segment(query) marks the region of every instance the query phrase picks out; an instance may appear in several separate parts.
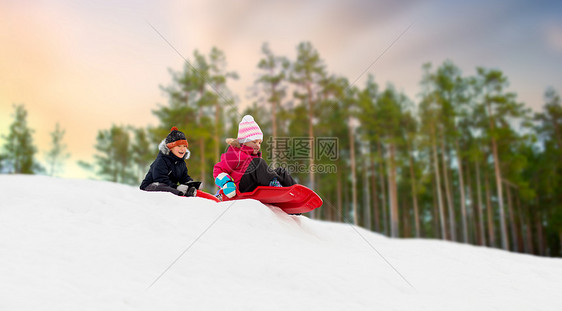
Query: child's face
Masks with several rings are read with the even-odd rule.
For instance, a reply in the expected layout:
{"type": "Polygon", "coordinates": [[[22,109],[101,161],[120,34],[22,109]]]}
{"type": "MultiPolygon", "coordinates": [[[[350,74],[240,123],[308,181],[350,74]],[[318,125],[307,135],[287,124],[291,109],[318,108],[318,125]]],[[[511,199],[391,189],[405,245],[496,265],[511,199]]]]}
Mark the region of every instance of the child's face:
{"type": "Polygon", "coordinates": [[[177,145],[179,146],[174,146],[174,147],[170,149],[173,154],[179,158],[183,158],[184,157],[186,153],[187,147],[186,145],[177,145]]]}
{"type": "Polygon", "coordinates": [[[259,151],[261,146],[262,140],[258,139],[259,140],[256,140],[244,143],[244,145],[245,145],[254,149],[254,150],[253,154],[257,154],[259,151]]]}

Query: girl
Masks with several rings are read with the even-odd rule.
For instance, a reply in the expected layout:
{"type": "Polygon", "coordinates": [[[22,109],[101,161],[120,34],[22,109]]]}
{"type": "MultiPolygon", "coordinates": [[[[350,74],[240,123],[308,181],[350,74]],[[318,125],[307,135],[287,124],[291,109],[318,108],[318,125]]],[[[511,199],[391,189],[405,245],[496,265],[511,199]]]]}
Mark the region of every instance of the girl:
{"type": "Polygon", "coordinates": [[[252,191],[259,186],[270,186],[285,187],[297,184],[285,169],[280,167],[275,169],[270,168],[263,158],[260,150],[263,139],[263,133],[258,125],[250,115],[246,115],[239,124],[238,139],[227,138],[226,141],[229,146],[226,152],[221,155],[221,160],[214,166],[213,175],[216,185],[223,190],[223,193],[230,198],[235,197],[237,188],[241,192],[248,192],[252,191]]]}

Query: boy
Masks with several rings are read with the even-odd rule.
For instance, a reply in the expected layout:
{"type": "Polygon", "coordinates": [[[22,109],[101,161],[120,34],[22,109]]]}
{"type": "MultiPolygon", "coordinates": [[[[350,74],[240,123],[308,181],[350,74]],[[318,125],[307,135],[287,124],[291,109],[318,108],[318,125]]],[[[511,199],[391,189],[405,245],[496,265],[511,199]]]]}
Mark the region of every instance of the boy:
{"type": "Polygon", "coordinates": [[[214,166],[213,175],[216,185],[223,190],[224,195],[230,198],[235,197],[237,187],[240,192],[248,192],[252,191],[259,186],[270,186],[285,187],[297,184],[285,169],[281,168],[271,169],[262,157],[260,149],[263,138],[263,133],[258,125],[250,115],[245,115],[239,125],[238,138],[234,139],[230,138],[225,141],[230,145],[226,153],[221,154],[221,161],[214,166]]]}
{"type": "Polygon", "coordinates": [[[139,188],[146,191],[159,191],[170,192],[180,196],[195,196],[200,183],[195,182],[189,183],[194,180],[189,176],[185,161],[189,158],[191,152],[187,149],[188,143],[184,134],[175,127],[172,127],[170,132],[166,138],[159,144],[159,152],[155,160],[151,165],[149,170],[139,188]]]}

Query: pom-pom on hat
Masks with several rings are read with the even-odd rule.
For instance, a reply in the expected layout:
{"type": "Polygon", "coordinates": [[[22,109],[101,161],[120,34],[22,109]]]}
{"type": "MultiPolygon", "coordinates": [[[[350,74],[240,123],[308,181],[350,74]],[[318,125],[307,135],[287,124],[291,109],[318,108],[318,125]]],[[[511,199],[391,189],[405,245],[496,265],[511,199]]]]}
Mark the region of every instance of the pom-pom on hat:
{"type": "Polygon", "coordinates": [[[263,140],[263,133],[260,128],[251,115],[245,115],[239,125],[238,137],[237,138],[239,143],[243,143],[260,139],[263,140]]]}
{"type": "Polygon", "coordinates": [[[171,149],[176,146],[183,145],[189,146],[185,136],[183,132],[179,131],[177,127],[173,126],[175,127],[172,127],[170,132],[166,138],[165,140],[166,146],[170,149],[171,149]]]}

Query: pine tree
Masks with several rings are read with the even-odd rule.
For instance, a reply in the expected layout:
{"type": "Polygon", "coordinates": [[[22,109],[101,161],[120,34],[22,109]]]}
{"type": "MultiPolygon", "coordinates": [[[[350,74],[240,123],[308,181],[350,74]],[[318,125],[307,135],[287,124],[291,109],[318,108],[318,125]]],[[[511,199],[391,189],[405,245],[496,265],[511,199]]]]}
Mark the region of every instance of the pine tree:
{"type": "MultiPolygon", "coordinates": [[[[537,193],[536,203],[533,210],[539,210],[530,215],[535,219],[540,219],[540,212],[549,215],[546,228],[552,237],[552,241],[551,246],[553,254],[562,255],[562,195],[559,190],[562,184],[562,102],[557,92],[552,88],[548,88],[544,94],[545,104],[543,107],[543,112],[535,114],[536,130],[542,144],[543,153],[539,154],[535,151],[536,160],[532,162],[527,175],[535,180],[534,184],[534,188],[537,193]]],[[[541,236],[543,222],[535,220],[539,237],[541,236]]],[[[541,244],[539,239],[538,244],[540,249],[541,244]]],[[[538,253],[544,253],[544,251],[538,253]]]]}
{"type": "Polygon", "coordinates": [[[105,180],[121,183],[134,184],[138,184],[133,168],[133,153],[130,147],[130,137],[126,127],[113,125],[109,130],[102,130],[98,132],[97,141],[95,147],[98,153],[94,155],[95,163],[99,177],[105,180]]]}
{"type": "Polygon", "coordinates": [[[220,50],[213,47],[209,59],[204,55],[195,50],[193,65],[187,62],[184,66],[183,71],[177,72],[170,70],[172,81],[170,85],[160,88],[165,92],[169,99],[167,106],[162,106],[152,112],[160,119],[160,126],[155,130],[156,136],[163,138],[168,134],[172,126],[176,126],[185,133],[191,152],[191,156],[188,166],[190,175],[203,183],[204,187],[212,188],[212,183],[207,182],[210,172],[209,167],[218,161],[221,137],[223,134],[227,118],[224,114],[231,114],[234,103],[226,85],[228,79],[233,79],[237,77],[236,73],[225,71],[226,61],[224,55],[220,50]],[[210,140],[214,144],[209,144],[210,140]]]}
{"type": "Polygon", "coordinates": [[[228,72],[226,69],[227,64],[226,57],[222,51],[215,47],[212,47],[209,57],[209,79],[210,87],[214,90],[208,96],[212,107],[214,107],[214,113],[213,140],[215,144],[213,149],[214,159],[218,160],[220,156],[221,137],[224,135],[226,115],[223,112],[234,106],[234,101],[229,89],[226,86],[229,79],[238,79],[238,74],[235,72],[228,72]]]}
{"type": "Polygon", "coordinates": [[[416,173],[416,165],[414,155],[416,136],[418,132],[418,125],[417,121],[411,113],[410,111],[405,112],[403,117],[404,139],[409,166],[409,175],[412,198],[412,204],[414,215],[414,220],[415,236],[420,238],[421,234],[419,210],[418,197],[418,179],[416,173]]]}
{"type": "Polygon", "coordinates": [[[435,195],[437,198],[437,211],[440,227],[440,234],[442,239],[447,239],[447,229],[445,215],[445,209],[443,200],[441,178],[438,153],[437,148],[438,132],[437,128],[441,111],[437,103],[434,84],[432,83],[431,64],[427,63],[422,66],[424,73],[421,83],[422,89],[422,99],[419,105],[420,120],[422,125],[421,130],[425,135],[422,136],[422,141],[426,147],[430,150],[432,167],[434,176],[435,195]]]}
{"type": "Polygon", "coordinates": [[[14,122],[10,125],[8,135],[3,137],[5,141],[4,146],[4,165],[9,173],[22,174],[33,174],[38,168],[38,164],[33,156],[37,153],[37,149],[33,141],[33,130],[28,127],[27,120],[27,111],[24,105],[14,105],[14,122]]]}
{"type": "MultiPolygon", "coordinates": [[[[371,219],[368,221],[374,223],[375,231],[380,232],[380,216],[381,210],[379,203],[381,202],[379,195],[377,177],[377,165],[382,159],[377,158],[376,146],[378,141],[380,140],[379,133],[376,128],[377,120],[379,116],[375,115],[375,105],[378,94],[378,85],[376,84],[372,75],[368,75],[367,81],[364,89],[359,93],[358,100],[358,108],[357,115],[360,125],[360,131],[362,138],[368,142],[369,146],[368,153],[366,154],[368,167],[364,169],[369,171],[371,178],[371,192],[370,190],[372,208],[371,219]]],[[[371,210],[369,205],[364,208],[371,210]]],[[[382,205],[384,209],[384,199],[382,205]]]]}
{"type": "MultiPolygon", "coordinates": [[[[307,107],[308,125],[308,137],[314,140],[314,126],[316,111],[316,105],[318,101],[319,86],[326,77],[325,66],[319,55],[318,51],[314,48],[310,42],[303,42],[298,45],[297,50],[297,58],[293,65],[291,80],[302,92],[295,92],[294,96],[300,100],[307,107]]],[[[311,156],[309,163],[310,166],[309,177],[310,188],[315,188],[314,160],[314,156],[311,156]]],[[[311,155],[315,154],[314,147],[312,143],[310,153],[311,155]]]]}
{"type": "MultiPolygon", "coordinates": [[[[262,46],[262,52],[264,56],[258,63],[258,68],[262,70],[262,72],[255,82],[256,83],[263,85],[263,92],[266,98],[263,100],[269,103],[271,107],[272,137],[274,141],[279,136],[278,125],[278,113],[282,106],[282,100],[286,95],[286,87],[283,83],[287,78],[287,71],[290,65],[288,59],[284,57],[275,56],[266,42],[262,46]]],[[[273,145],[272,150],[272,165],[276,165],[278,152],[273,145]]]]}
{"type": "Polygon", "coordinates": [[[398,164],[399,153],[399,149],[404,143],[403,139],[404,137],[402,125],[404,116],[404,110],[407,100],[404,95],[396,92],[391,85],[377,98],[375,114],[381,116],[379,120],[378,125],[382,140],[387,148],[388,176],[388,190],[390,210],[390,232],[392,237],[399,237],[399,221],[398,182],[397,178],[399,163],[398,164]]]}
{"type": "Polygon", "coordinates": [[[0,174],[4,173],[4,161],[6,160],[6,156],[4,154],[0,153],[0,174]]]}
{"type": "MultiPolygon", "coordinates": [[[[356,137],[356,132],[354,124],[356,119],[356,114],[355,110],[357,99],[356,94],[359,92],[354,88],[350,89],[345,87],[343,96],[344,108],[346,112],[346,116],[348,128],[348,138],[350,146],[350,161],[352,196],[352,207],[354,218],[354,224],[359,225],[359,216],[360,214],[358,205],[357,174],[356,137]]],[[[346,80],[344,85],[348,85],[346,80]]]]}
{"type": "Polygon", "coordinates": [[[141,128],[132,128],[133,136],[133,140],[131,143],[131,151],[132,161],[134,164],[134,175],[139,184],[143,180],[145,175],[148,171],[150,165],[155,158],[158,151],[156,145],[152,143],[149,134],[150,130],[145,129],[141,128]]]}
{"type": "MultiPolygon", "coordinates": [[[[346,109],[349,100],[344,93],[348,85],[347,79],[340,77],[333,76],[322,81],[318,98],[316,114],[315,135],[321,139],[330,139],[335,153],[326,153],[322,147],[318,148],[315,163],[320,167],[336,166],[337,172],[326,174],[318,174],[316,190],[321,195],[327,198],[325,209],[318,212],[326,219],[349,222],[353,222],[358,212],[353,210],[353,197],[351,209],[347,209],[347,203],[344,199],[348,190],[348,182],[350,175],[348,175],[352,161],[351,146],[355,139],[350,140],[349,113],[346,109]]],[[[305,136],[307,124],[305,106],[296,106],[295,112],[300,124],[299,129],[305,136]]]]}
{"type": "Polygon", "coordinates": [[[46,157],[48,168],[48,173],[50,176],[54,176],[62,171],[65,160],[70,156],[68,152],[66,152],[66,144],[63,143],[64,136],[65,134],[65,130],[60,128],[60,124],[56,122],[55,130],[51,134],[51,149],[47,152],[46,157]]]}
{"type": "Polygon", "coordinates": [[[501,246],[505,250],[509,249],[504,196],[503,174],[501,169],[502,165],[502,156],[500,149],[499,143],[506,143],[510,140],[502,140],[504,133],[509,133],[512,122],[517,121],[527,113],[522,104],[515,101],[516,94],[504,91],[508,84],[507,78],[500,70],[490,70],[482,68],[477,68],[477,87],[481,94],[479,107],[482,119],[480,123],[483,125],[482,130],[486,133],[489,140],[493,159],[500,222],[501,246]]]}
{"type": "Polygon", "coordinates": [[[552,142],[554,149],[560,158],[561,163],[562,161],[562,107],[561,98],[553,88],[548,88],[545,93],[544,97],[546,102],[543,108],[544,112],[535,114],[535,119],[538,123],[536,129],[539,135],[543,137],[545,142],[552,142]]]}
{"type": "MultiPolygon", "coordinates": [[[[349,83],[346,78],[333,76],[322,81],[322,90],[318,104],[319,109],[317,114],[320,119],[327,119],[331,121],[329,124],[322,122],[322,127],[316,126],[318,134],[325,137],[329,136],[333,137],[338,136],[342,138],[342,141],[346,141],[345,147],[349,152],[349,164],[351,188],[351,212],[354,225],[359,225],[359,218],[361,214],[358,204],[358,196],[356,142],[356,130],[354,125],[358,115],[357,109],[358,93],[357,89],[353,87],[349,87],[349,83]],[[332,129],[335,129],[335,124],[341,124],[346,129],[341,133],[337,133],[332,129]],[[332,114],[336,118],[327,118],[326,114],[332,114]],[[333,113],[337,111],[337,114],[333,113]]],[[[321,149],[316,152],[320,153],[321,149]]],[[[343,147],[340,143],[340,148],[343,147]]]]}
{"type": "MultiPolygon", "coordinates": [[[[473,235],[475,235],[474,240],[480,245],[486,245],[486,237],[484,219],[484,208],[482,192],[482,186],[481,169],[483,158],[483,151],[481,147],[484,143],[482,138],[475,135],[477,126],[474,115],[475,112],[472,106],[474,104],[472,96],[469,94],[467,98],[470,108],[462,112],[458,124],[459,134],[460,136],[458,142],[462,147],[457,149],[457,155],[465,154],[466,159],[467,185],[469,201],[471,205],[470,213],[472,222],[469,226],[473,226],[474,230],[473,235]],[[475,180],[471,184],[471,180],[475,180]]],[[[472,82],[466,79],[467,86],[472,82]]]]}
{"type": "MultiPolygon", "coordinates": [[[[455,122],[458,112],[460,102],[459,98],[462,90],[459,90],[460,80],[460,70],[449,61],[445,61],[441,66],[436,69],[435,73],[431,74],[431,81],[434,86],[435,99],[437,106],[440,111],[439,118],[439,134],[440,138],[443,176],[445,188],[445,196],[447,203],[449,215],[450,236],[452,240],[457,240],[456,221],[456,213],[453,194],[452,183],[449,178],[450,158],[451,160],[450,144],[456,145],[456,127],[455,122]]],[[[464,188],[460,186],[461,198],[461,206],[462,214],[466,216],[464,194],[464,188]]],[[[466,219],[463,217],[463,229],[466,229],[466,219]]],[[[464,183],[461,178],[460,184],[464,183]]]]}

